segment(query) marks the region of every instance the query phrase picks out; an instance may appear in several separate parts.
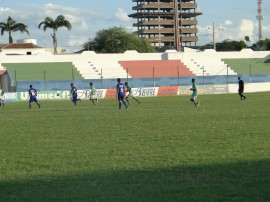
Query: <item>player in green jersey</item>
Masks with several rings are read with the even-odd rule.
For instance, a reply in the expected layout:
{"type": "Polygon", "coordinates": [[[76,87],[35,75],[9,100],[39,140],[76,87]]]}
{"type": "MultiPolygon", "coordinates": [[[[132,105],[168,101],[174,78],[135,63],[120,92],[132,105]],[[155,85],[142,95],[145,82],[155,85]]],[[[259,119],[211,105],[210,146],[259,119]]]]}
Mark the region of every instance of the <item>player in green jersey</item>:
{"type": "Polygon", "coordinates": [[[128,82],[125,82],[125,86],[127,90],[125,91],[128,93],[125,98],[128,104],[130,104],[128,98],[130,98],[130,97],[134,99],[135,100],[140,104],[140,101],[138,99],[137,100],[133,94],[132,89],[128,86],[128,82]]]}
{"type": "Polygon", "coordinates": [[[95,87],[91,81],[90,83],[90,93],[89,98],[93,103],[95,106],[95,99],[97,103],[98,102],[97,91],[95,87]]]}
{"type": "Polygon", "coordinates": [[[200,103],[197,99],[198,95],[197,89],[197,85],[195,84],[195,80],[193,77],[192,82],[192,87],[189,89],[193,92],[192,93],[190,101],[192,101],[196,107],[199,107],[200,103]]]}

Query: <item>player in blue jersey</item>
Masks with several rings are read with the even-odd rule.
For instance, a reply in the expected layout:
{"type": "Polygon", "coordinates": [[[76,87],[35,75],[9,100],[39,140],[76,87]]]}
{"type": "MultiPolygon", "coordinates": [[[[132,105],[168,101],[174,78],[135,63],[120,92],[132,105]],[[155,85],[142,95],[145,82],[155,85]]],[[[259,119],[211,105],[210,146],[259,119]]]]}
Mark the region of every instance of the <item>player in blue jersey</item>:
{"type": "Polygon", "coordinates": [[[71,83],[70,98],[72,102],[73,102],[75,106],[77,105],[77,101],[81,99],[78,98],[77,89],[74,85],[75,84],[71,83]]]}
{"type": "Polygon", "coordinates": [[[38,103],[37,96],[37,92],[35,88],[34,89],[32,85],[30,85],[30,88],[28,92],[29,94],[29,108],[31,109],[32,108],[32,104],[30,103],[35,102],[36,102],[39,108],[41,108],[40,104],[38,103]]]}
{"type": "Polygon", "coordinates": [[[126,109],[128,108],[126,103],[124,99],[125,97],[125,88],[124,84],[121,83],[121,79],[119,77],[117,80],[118,84],[116,86],[116,98],[118,99],[119,105],[119,109],[121,109],[121,103],[123,103],[126,109]]]}

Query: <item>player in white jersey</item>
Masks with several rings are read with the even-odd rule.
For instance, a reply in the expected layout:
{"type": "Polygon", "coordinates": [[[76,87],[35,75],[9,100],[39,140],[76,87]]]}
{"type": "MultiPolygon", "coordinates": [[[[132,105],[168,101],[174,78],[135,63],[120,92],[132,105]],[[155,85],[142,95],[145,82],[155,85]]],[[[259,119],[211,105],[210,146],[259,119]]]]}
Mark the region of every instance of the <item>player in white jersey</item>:
{"type": "Polygon", "coordinates": [[[98,101],[98,99],[96,89],[92,82],[90,82],[90,93],[89,98],[93,103],[95,106],[95,99],[97,103],[98,101]]]}

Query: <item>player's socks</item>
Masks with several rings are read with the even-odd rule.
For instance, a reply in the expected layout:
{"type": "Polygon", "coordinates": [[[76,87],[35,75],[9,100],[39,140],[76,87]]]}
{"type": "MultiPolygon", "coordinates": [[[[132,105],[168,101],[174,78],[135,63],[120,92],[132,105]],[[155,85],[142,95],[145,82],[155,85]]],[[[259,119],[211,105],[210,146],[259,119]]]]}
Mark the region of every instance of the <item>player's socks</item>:
{"type": "Polygon", "coordinates": [[[128,107],[125,101],[123,101],[123,105],[124,104],[127,109],[128,107]]]}
{"type": "Polygon", "coordinates": [[[121,103],[119,103],[119,109],[121,109],[121,103]]]}
{"type": "Polygon", "coordinates": [[[29,109],[31,109],[31,104],[29,104],[29,109]]]}

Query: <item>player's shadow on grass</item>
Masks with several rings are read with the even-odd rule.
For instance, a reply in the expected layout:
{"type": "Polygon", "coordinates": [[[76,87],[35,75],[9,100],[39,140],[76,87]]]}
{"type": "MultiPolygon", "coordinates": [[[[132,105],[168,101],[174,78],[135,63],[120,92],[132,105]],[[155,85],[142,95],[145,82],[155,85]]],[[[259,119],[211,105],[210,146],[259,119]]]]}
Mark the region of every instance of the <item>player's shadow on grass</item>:
{"type": "Polygon", "coordinates": [[[254,161],[228,164],[181,167],[153,170],[137,170],[123,171],[101,172],[94,174],[77,175],[50,177],[41,179],[9,182],[1,182],[0,187],[0,201],[61,201],[145,201],[226,201],[270,201],[270,160],[262,160],[260,161],[254,161]]]}

